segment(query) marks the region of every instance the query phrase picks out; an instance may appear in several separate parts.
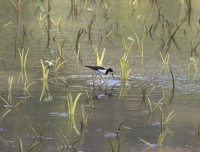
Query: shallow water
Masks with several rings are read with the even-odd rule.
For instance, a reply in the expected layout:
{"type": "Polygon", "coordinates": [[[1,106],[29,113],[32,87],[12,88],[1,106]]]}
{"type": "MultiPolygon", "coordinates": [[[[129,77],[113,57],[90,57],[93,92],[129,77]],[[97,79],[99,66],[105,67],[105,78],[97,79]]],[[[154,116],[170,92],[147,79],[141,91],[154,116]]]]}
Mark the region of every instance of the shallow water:
{"type": "MultiPolygon", "coordinates": [[[[153,1],[138,1],[137,8],[134,12],[128,1],[119,2],[113,1],[105,1],[97,2],[93,0],[86,2],[81,0],[77,2],[77,17],[75,13],[70,14],[71,6],[71,1],[64,2],[60,0],[56,1],[50,1],[51,9],[50,17],[56,23],[60,17],[62,18],[61,27],[56,27],[53,23],[50,32],[50,42],[47,46],[47,33],[46,29],[47,21],[46,16],[41,22],[37,22],[40,12],[38,1],[24,0],[21,4],[20,21],[12,3],[5,1],[0,2],[0,43],[1,57],[0,76],[1,102],[0,143],[1,150],[10,152],[19,151],[19,139],[21,139],[24,151],[28,151],[31,146],[37,143],[32,151],[81,151],[94,152],[111,151],[110,139],[111,137],[117,151],[118,143],[116,133],[121,122],[122,126],[119,136],[123,142],[121,151],[145,151],[148,147],[140,138],[152,144],[148,151],[199,151],[199,142],[192,124],[198,124],[200,102],[199,91],[200,87],[198,62],[189,61],[192,38],[194,46],[198,43],[199,13],[200,2],[196,0],[189,22],[186,20],[174,36],[179,50],[172,41],[169,50],[169,64],[163,68],[160,52],[165,55],[167,49],[168,35],[167,27],[164,28],[163,39],[165,43],[164,50],[160,49],[161,41],[157,34],[162,35],[162,19],[158,20],[159,15],[156,5],[153,1]],[[123,37],[127,44],[133,42],[127,37],[134,36],[129,26],[132,26],[141,41],[145,24],[148,29],[153,25],[152,32],[153,40],[149,33],[144,41],[144,57],[140,57],[136,40],[134,41],[128,57],[128,69],[132,70],[126,85],[126,96],[120,96],[121,75],[120,62],[122,55],[122,43],[123,37]],[[100,53],[106,48],[103,67],[113,67],[115,80],[110,76],[106,76],[101,83],[105,82],[108,88],[104,85],[95,87],[96,91],[93,101],[94,106],[90,107],[86,91],[90,93],[94,92],[92,72],[83,65],[96,65],[96,58],[92,46],[97,46],[100,53]],[[167,124],[170,128],[161,146],[157,146],[158,139],[160,132],[160,114],[159,106],[149,120],[148,102],[147,97],[150,98],[153,108],[163,96],[163,90],[167,98],[169,88],[170,92],[167,106],[163,107],[163,101],[159,104],[163,111],[164,120],[171,111],[177,115],[167,124]],[[54,66],[50,68],[48,82],[41,81],[42,71],[40,59],[47,65],[46,61],[56,60],[58,43],[53,41],[54,35],[59,40],[60,44],[67,38],[64,48],[64,55],[66,63],[57,72],[60,79],[55,75],[54,66]],[[71,89],[73,100],[80,92],[81,95],[77,103],[75,114],[70,116],[66,108],[66,83],[71,89]],[[80,39],[80,53],[79,60],[75,58],[72,50],[75,50],[75,46],[78,30],[85,27],[86,32],[80,39]],[[25,71],[20,65],[20,59],[17,47],[29,50],[25,71]],[[88,26],[92,17],[92,12],[84,10],[91,9],[95,12],[98,8],[97,15],[91,29],[91,40],[88,39],[88,26]],[[87,128],[81,129],[82,113],[81,108],[82,104],[87,118],[87,128]],[[40,132],[39,125],[42,129],[49,122],[41,138],[35,138],[33,132],[29,126],[30,124],[36,131],[38,137],[40,132]],[[62,137],[62,132],[68,140],[69,147],[63,147],[56,133],[62,137]],[[173,71],[175,86],[174,95],[171,106],[169,102],[172,92],[172,76],[169,70],[173,71]],[[8,77],[13,77],[12,89],[9,91],[8,77]],[[143,104],[143,93],[141,88],[146,88],[146,100],[143,104]],[[106,5],[109,9],[107,16],[111,18],[105,21],[106,5]],[[11,110],[3,119],[2,115],[6,109],[11,110]],[[107,39],[105,38],[112,29],[112,35],[107,39]],[[155,85],[155,89],[148,96],[147,94],[155,85]],[[44,86],[47,86],[43,95],[42,91],[44,86]],[[197,62],[197,71],[193,66],[197,62]],[[27,91],[23,89],[30,84],[27,91]],[[187,60],[191,64],[188,69],[187,60]],[[26,30],[23,34],[23,26],[26,30]],[[5,55],[1,56],[5,49],[5,55]],[[117,30],[117,21],[119,25],[117,30]]],[[[159,3],[162,7],[165,18],[174,24],[172,33],[188,12],[186,2],[181,7],[179,1],[173,2],[167,0],[159,3]]],[[[46,1],[42,3],[45,11],[43,15],[47,14],[48,6],[46,1]]],[[[164,124],[163,131],[167,128],[164,124]]],[[[198,58],[193,54],[196,60],[198,58]]]]}

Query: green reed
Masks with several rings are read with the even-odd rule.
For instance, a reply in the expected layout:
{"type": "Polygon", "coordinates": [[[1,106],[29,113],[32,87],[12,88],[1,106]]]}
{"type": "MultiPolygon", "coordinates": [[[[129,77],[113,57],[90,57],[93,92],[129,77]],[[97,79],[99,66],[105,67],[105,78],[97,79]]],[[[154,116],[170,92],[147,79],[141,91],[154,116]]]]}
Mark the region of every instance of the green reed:
{"type": "Polygon", "coordinates": [[[162,60],[162,69],[163,69],[167,67],[168,69],[169,57],[169,53],[166,54],[164,58],[162,54],[160,51],[160,55],[162,60]]]}
{"type": "Polygon", "coordinates": [[[121,75],[121,81],[120,90],[119,97],[122,97],[126,95],[126,82],[131,72],[131,69],[128,70],[128,71],[127,73],[128,62],[128,52],[127,52],[125,53],[124,53],[120,61],[121,75]]]}
{"type": "Polygon", "coordinates": [[[60,16],[57,21],[56,23],[52,18],[51,21],[54,25],[54,26],[59,27],[61,26],[62,20],[61,16],[60,16]]]}
{"type": "Polygon", "coordinates": [[[2,59],[4,59],[6,53],[9,46],[10,45],[7,45],[4,50],[5,51],[1,51],[3,52],[1,56],[2,59]]]}
{"type": "Polygon", "coordinates": [[[58,47],[57,54],[57,58],[60,58],[60,62],[64,62],[65,61],[64,50],[65,43],[66,43],[68,39],[66,38],[65,38],[60,46],[60,42],[58,40],[58,47]]]}
{"type": "Polygon", "coordinates": [[[73,100],[71,93],[71,91],[69,87],[66,89],[67,106],[69,116],[70,115],[74,115],[75,111],[76,105],[80,96],[81,96],[81,93],[78,94],[74,101],[73,100]]]}
{"type": "Polygon", "coordinates": [[[174,111],[173,111],[170,113],[168,115],[165,120],[165,122],[163,116],[163,111],[161,107],[160,108],[161,113],[160,122],[160,132],[158,140],[158,143],[157,143],[160,147],[162,145],[164,138],[165,140],[166,135],[169,131],[169,127],[168,129],[167,125],[171,120],[172,119],[178,114],[172,115],[174,111]],[[164,123],[166,125],[166,129],[167,130],[163,131],[163,127],[164,123]]]}
{"type": "Polygon", "coordinates": [[[25,67],[26,64],[27,56],[29,51],[29,48],[27,49],[26,54],[25,54],[24,48],[22,49],[22,51],[20,50],[20,48],[18,47],[18,51],[20,56],[20,63],[22,64],[20,66],[25,67]],[[24,54],[25,54],[25,55],[24,54]]]}
{"type": "MultiPolygon", "coordinates": [[[[188,7],[188,9],[194,9],[194,0],[185,0],[186,3],[188,7]]],[[[180,0],[180,1],[181,1],[182,0],[180,0]]]]}
{"type": "Polygon", "coordinates": [[[112,30],[106,35],[106,39],[108,39],[112,34],[112,30]]]}
{"type": "Polygon", "coordinates": [[[93,12],[92,17],[88,25],[88,33],[90,42],[92,45],[91,38],[91,34],[92,24],[93,26],[95,19],[96,21],[96,13],[95,15],[93,12]]]}
{"type": "Polygon", "coordinates": [[[80,49],[80,45],[79,42],[82,35],[85,31],[86,30],[82,28],[80,29],[79,30],[79,31],[77,35],[75,49],[76,47],[75,51],[76,49],[76,56],[80,55],[79,54],[80,49]]]}
{"type": "Polygon", "coordinates": [[[105,47],[102,52],[101,57],[99,57],[99,52],[96,46],[93,46],[94,52],[95,50],[96,60],[96,65],[98,66],[102,66],[102,64],[104,57],[106,49],[105,47]]]}
{"type": "Polygon", "coordinates": [[[180,5],[183,5],[185,0],[180,0],[180,5]]]}
{"type": "MultiPolygon", "coordinates": [[[[174,111],[173,111],[169,114],[168,115],[165,120],[164,122],[164,116],[161,106],[160,109],[161,115],[160,118],[160,131],[157,144],[158,146],[162,146],[162,144],[166,136],[166,135],[168,132],[172,134],[173,135],[169,130],[169,127],[166,125],[178,114],[172,115],[174,111]],[[166,126],[166,130],[164,131],[163,132],[164,125],[166,126]]],[[[142,139],[138,139],[148,145],[150,147],[152,147],[152,144],[142,139]]]]}
{"type": "MultiPolygon", "coordinates": [[[[35,142],[37,143],[33,142],[31,146],[29,147],[28,152],[30,152],[39,144],[41,143],[39,142],[35,142]]],[[[22,152],[24,151],[23,146],[23,144],[21,138],[19,138],[19,151],[22,152]]]]}
{"type": "Polygon", "coordinates": [[[89,101],[90,107],[93,107],[94,106],[93,102],[93,98],[90,92],[89,94],[87,90],[86,89],[86,93],[89,101]]]}
{"type": "Polygon", "coordinates": [[[49,70],[48,66],[44,66],[42,59],[40,59],[42,68],[43,75],[42,80],[47,81],[48,79],[49,70]]]}
{"type": "Polygon", "coordinates": [[[170,93],[171,89],[169,87],[169,89],[165,91],[164,87],[162,90],[162,94],[163,98],[162,96],[163,101],[163,105],[167,105],[168,101],[169,101],[170,93]]]}
{"type": "Polygon", "coordinates": [[[49,120],[42,129],[41,125],[38,123],[37,124],[39,129],[39,133],[37,134],[36,130],[33,128],[31,124],[28,124],[28,125],[31,129],[35,137],[35,138],[39,138],[37,137],[42,138],[42,136],[44,133],[49,123],[49,120]]]}
{"type": "Polygon", "coordinates": [[[55,66],[54,70],[55,76],[59,77],[58,76],[58,73],[57,72],[63,65],[64,64],[67,62],[66,60],[62,62],[60,57],[56,57],[55,65],[54,68],[55,66]]]}
{"type": "MultiPolygon", "coordinates": [[[[167,49],[166,53],[168,53],[169,50],[171,45],[171,41],[173,41],[176,47],[178,48],[177,44],[175,40],[175,36],[177,32],[184,22],[181,22],[176,28],[172,34],[170,33],[172,32],[167,32],[169,33],[168,36],[169,37],[168,40],[167,45],[167,49]]],[[[169,26],[170,30],[174,27],[173,26],[172,27],[170,22],[169,26]]]]}
{"type": "MultiPolygon", "coordinates": [[[[123,37],[122,44],[122,49],[124,54],[129,53],[132,47],[133,43],[134,40],[132,40],[132,42],[128,44],[126,42],[124,38],[123,37]]],[[[129,37],[129,39],[133,39],[130,37],[129,37]]]]}
{"type": "Polygon", "coordinates": [[[29,47],[25,53],[25,50],[24,49],[20,50],[19,46],[18,49],[20,58],[20,62],[21,70],[20,75],[18,81],[19,82],[21,76],[23,82],[23,77],[25,77],[26,82],[28,82],[28,78],[26,74],[26,66],[27,58],[29,51],[29,47]]]}
{"type": "Polygon", "coordinates": [[[81,107],[82,115],[81,128],[82,129],[86,130],[85,129],[87,124],[88,116],[87,114],[87,117],[85,117],[84,106],[82,103],[81,107]]]}
{"type": "Polygon", "coordinates": [[[12,92],[12,89],[13,77],[9,77],[8,80],[8,84],[9,88],[8,89],[9,91],[8,95],[8,99],[11,105],[13,106],[12,95],[11,90],[12,92]]]}
{"type": "Polygon", "coordinates": [[[1,98],[3,102],[4,100],[4,102],[7,106],[9,108],[6,108],[2,113],[1,111],[0,118],[0,124],[2,121],[11,111],[9,103],[4,99],[1,97],[0,96],[0,100],[1,98]]]}
{"type": "Polygon", "coordinates": [[[143,96],[142,100],[142,104],[145,103],[146,99],[146,88],[142,87],[139,83],[139,85],[142,91],[143,96]]]}
{"type": "Polygon", "coordinates": [[[148,108],[149,114],[154,114],[155,112],[155,111],[160,104],[160,103],[163,99],[162,97],[156,104],[154,108],[153,108],[149,97],[147,98],[148,100],[148,108]]]}
{"type": "Polygon", "coordinates": [[[113,152],[117,152],[121,152],[123,143],[124,143],[124,138],[123,137],[119,137],[118,140],[118,142],[117,151],[115,149],[115,148],[112,138],[109,138],[110,143],[112,151],[113,152]]]}
{"type": "Polygon", "coordinates": [[[198,117],[198,125],[196,126],[193,122],[192,125],[194,127],[196,134],[200,134],[200,121],[198,117]]]}
{"type": "Polygon", "coordinates": [[[130,68],[127,73],[127,69],[128,65],[128,61],[127,57],[128,59],[128,54],[124,54],[121,59],[120,61],[121,73],[121,80],[127,80],[131,72],[131,70],[130,68]]]}
{"type": "Polygon", "coordinates": [[[164,34],[160,35],[157,31],[157,36],[158,36],[161,42],[159,49],[160,50],[162,51],[164,49],[165,43],[164,38],[164,34]]]}
{"type": "Polygon", "coordinates": [[[175,81],[174,77],[173,72],[174,71],[170,70],[172,78],[172,84],[173,88],[172,86],[172,92],[170,100],[170,104],[171,104],[174,96],[175,88],[175,81]]]}
{"type": "Polygon", "coordinates": [[[28,97],[32,97],[31,96],[31,95],[28,90],[31,85],[35,83],[36,82],[32,82],[27,85],[27,82],[25,80],[24,85],[24,89],[23,87],[24,93],[24,100],[26,103],[26,100],[28,97]],[[27,93],[28,95],[28,96],[27,98],[27,93]]]}
{"type": "Polygon", "coordinates": [[[59,130],[61,135],[58,134],[58,132],[55,132],[61,143],[62,143],[63,147],[68,147],[69,146],[69,142],[66,136],[60,128],[59,126],[58,128],[59,130]]]}
{"type": "Polygon", "coordinates": [[[144,55],[144,46],[143,48],[144,41],[148,33],[148,31],[144,29],[146,28],[144,27],[142,38],[141,41],[139,40],[138,36],[132,27],[131,28],[131,29],[133,33],[135,38],[136,38],[137,44],[138,44],[137,49],[140,53],[140,56],[143,57],[144,55]]]}

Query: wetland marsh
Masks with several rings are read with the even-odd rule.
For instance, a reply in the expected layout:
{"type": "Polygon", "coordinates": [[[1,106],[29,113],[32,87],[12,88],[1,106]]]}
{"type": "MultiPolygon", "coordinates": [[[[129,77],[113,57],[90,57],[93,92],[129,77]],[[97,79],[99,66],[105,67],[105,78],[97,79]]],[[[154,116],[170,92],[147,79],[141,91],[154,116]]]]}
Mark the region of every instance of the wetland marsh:
{"type": "Polygon", "coordinates": [[[93,152],[111,152],[119,151],[123,152],[156,151],[162,152],[183,151],[199,151],[200,113],[200,82],[199,61],[200,1],[194,0],[125,0],[121,1],[107,0],[14,0],[8,1],[2,0],[0,4],[0,106],[1,113],[0,118],[0,149],[7,152],[26,151],[46,151],[55,152],[60,151],[93,152]],[[93,81],[92,71],[84,65],[96,65],[114,69],[114,80],[111,75],[103,76],[102,80],[93,81]]]}

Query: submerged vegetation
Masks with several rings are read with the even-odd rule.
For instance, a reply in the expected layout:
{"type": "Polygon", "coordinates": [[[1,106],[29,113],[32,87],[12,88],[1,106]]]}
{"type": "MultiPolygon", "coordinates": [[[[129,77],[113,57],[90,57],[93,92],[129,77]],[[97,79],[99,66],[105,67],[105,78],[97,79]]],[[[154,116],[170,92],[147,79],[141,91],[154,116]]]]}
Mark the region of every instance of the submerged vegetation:
{"type": "MultiPolygon", "coordinates": [[[[200,2],[192,0],[179,0],[172,2],[157,0],[142,1],[136,0],[122,1],[118,2],[105,0],[98,1],[94,0],[74,0],[68,1],[34,0],[12,0],[8,1],[4,0],[0,4],[2,25],[0,29],[1,47],[0,60],[2,64],[0,90],[0,123],[2,147],[3,151],[41,151],[87,151],[110,151],[114,152],[133,151],[145,151],[156,146],[161,151],[165,146],[170,147],[172,141],[183,143],[176,139],[182,132],[181,114],[191,110],[189,105],[190,99],[187,95],[192,92],[192,99],[198,99],[199,91],[199,43],[200,23],[198,6],[199,8],[200,2]],[[100,76],[100,80],[94,81],[84,68],[84,65],[95,65],[113,69],[115,78],[111,78],[109,74],[105,76],[100,76]],[[122,116],[123,123],[130,127],[124,126],[116,121],[122,116]],[[174,13],[179,15],[176,17],[170,15],[174,13]],[[178,135],[174,132],[178,128],[178,135]]],[[[198,117],[198,103],[193,103],[194,111],[188,113],[189,119],[184,117],[184,124],[190,124],[194,117],[198,117]]],[[[200,128],[200,122],[198,118],[198,124],[192,123],[195,135],[199,140],[200,128]]],[[[188,135],[184,135],[185,140],[190,143],[188,135]]],[[[188,133],[192,132],[188,126],[188,133]]]]}

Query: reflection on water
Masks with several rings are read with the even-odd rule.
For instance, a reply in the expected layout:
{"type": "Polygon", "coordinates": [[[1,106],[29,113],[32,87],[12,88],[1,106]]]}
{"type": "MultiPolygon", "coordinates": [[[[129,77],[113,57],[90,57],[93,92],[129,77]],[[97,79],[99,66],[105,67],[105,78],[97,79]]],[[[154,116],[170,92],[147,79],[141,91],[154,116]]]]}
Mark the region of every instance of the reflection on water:
{"type": "Polygon", "coordinates": [[[60,0],[56,1],[47,0],[29,1],[1,1],[0,6],[0,39],[0,58],[1,62],[0,71],[0,101],[1,105],[0,124],[0,146],[3,151],[13,152],[21,150],[28,151],[96,151],[142,151],[198,151],[199,138],[196,128],[198,128],[200,90],[199,77],[199,55],[198,50],[199,44],[199,1],[179,1],[173,2],[169,0],[163,1],[123,1],[119,2],[113,1],[87,1],[73,0],[64,2],[60,0]],[[100,55],[106,47],[103,63],[104,68],[112,67],[115,79],[110,76],[106,76],[101,79],[93,80],[92,73],[85,65],[95,65],[96,59],[94,48],[98,49],[100,55]],[[67,97],[66,88],[71,87],[71,94],[74,102],[78,93],[82,94],[77,101],[74,114],[68,114],[67,97]],[[175,88],[172,103],[173,79],[170,70],[173,71],[175,88]],[[120,60],[125,59],[126,64],[120,66],[120,60]],[[167,116],[175,116],[166,123],[167,116]]]}

